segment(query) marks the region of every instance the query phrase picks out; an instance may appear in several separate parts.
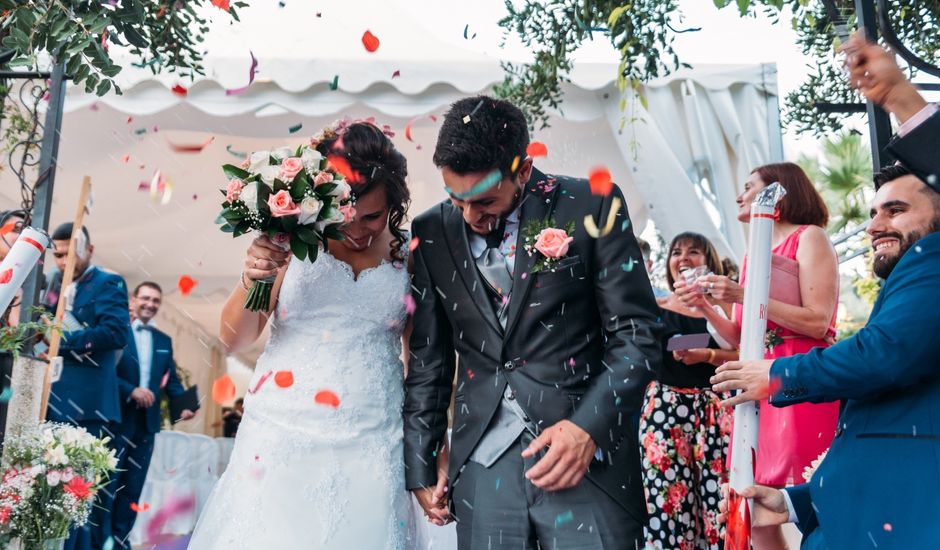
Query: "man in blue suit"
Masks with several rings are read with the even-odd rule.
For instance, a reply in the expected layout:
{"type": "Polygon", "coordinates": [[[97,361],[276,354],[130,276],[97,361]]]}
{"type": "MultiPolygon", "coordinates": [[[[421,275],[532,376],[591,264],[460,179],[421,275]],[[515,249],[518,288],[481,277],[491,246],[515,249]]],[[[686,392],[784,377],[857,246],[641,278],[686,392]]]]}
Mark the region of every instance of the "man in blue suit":
{"type": "MultiPolygon", "coordinates": [[[[96,437],[113,436],[113,428],[121,420],[116,365],[127,340],[128,312],[127,288],[122,276],[104,271],[91,263],[94,248],[87,229],[83,227],[79,238],[72,283],[68,288],[47,292],[45,304],[54,312],[58,299],[67,299],[60,354],[63,358],[63,369],[60,379],[52,384],[47,414],[48,420],[80,426],[96,437]]],[[[59,270],[64,272],[67,253],[73,230],[71,222],[57,226],[52,235],[53,255],[59,270]]],[[[92,548],[91,525],[87,524],[83,528],[72,530],[65,548],[84,550],[92,548]]]]}
{"type": "MultiPolygon", "coordinates": [[[[128,538],[136,519],[139,502],[154,448],[155,434],[160,431],[162,422],[159,396],[162,389],[169,397],[176,397],[185,391],[178,377],[170,337],[153,326],[152,322],[162,303],[162,289],[155,282],[143,282],[135,288],[132,299],[135,319],[129,330],[128,345],[117,367],[117,371],[122,410],[122,423],[118,426],[114,445],[118,452],[118,475],[109,486],[109,490],[115,492],[110,521],[103,521],[101,541],[112,535],[116,546],[130,548],[128,538]]],[[[194,416],[194,411],[184,410],[179,420],[188,420],[194,416]]]]}

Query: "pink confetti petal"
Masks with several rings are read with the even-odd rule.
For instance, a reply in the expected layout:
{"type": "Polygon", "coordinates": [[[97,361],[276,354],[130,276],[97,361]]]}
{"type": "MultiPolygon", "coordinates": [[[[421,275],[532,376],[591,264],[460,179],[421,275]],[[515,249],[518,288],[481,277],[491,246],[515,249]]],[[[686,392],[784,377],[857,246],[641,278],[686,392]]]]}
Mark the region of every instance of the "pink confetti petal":
{"type": "Polygon", "coordinates": [[[273,374],[273,370],[270,370],[262,375],[259,379],[254,388],[249,391],[250,395],[256,393],[261,387],[273,374]]]}

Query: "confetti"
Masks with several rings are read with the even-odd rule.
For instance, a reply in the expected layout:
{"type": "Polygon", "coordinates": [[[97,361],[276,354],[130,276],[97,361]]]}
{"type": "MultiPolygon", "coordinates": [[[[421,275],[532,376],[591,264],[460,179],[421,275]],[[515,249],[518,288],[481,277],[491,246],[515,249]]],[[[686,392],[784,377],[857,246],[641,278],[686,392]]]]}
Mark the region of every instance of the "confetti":
{"type": "Polygon", "coordinates": [[[198,281],[187,275],[184,275],[179,278],[177,285],[180,292],[183,296],[188,296],[196,285],[198,284],[198,281]]]}
{"type": "Polygon", "coordinates": [[[363,178],[359,173],[353,170],[346,158],[340,155],[329,155],[327,158],[332,167],[342,174],[349,184],[356,184],[361,182],[363,178]]]}
{"type": "Polygon", "coordinates": [[[413,237],[409,243],[409,248],[410,252],[414,252],[417,248],[418,247],[420,242],[420,238],[418,237],[413,237]]]}
{"type": "Polygon", "coordinates": [[[470,39],[470,40],[474,39],[477,35],[478,34],[474,32],[472,36],[468,38],[468,36],[469,24],[466,24],[464,29],[463,34],[464,39],[470,39]]]}
{"type": "Polygon", "coordinates": [[[247,158],[248,154],[247,153],[233,150],[231,144],[230,144],[226,146],[226,151],[237,158],[241,158],[242,159],[247,158]]]}
{"type": "Polygon", "coordinates": [[[226,90],[226,96],[236,95],[244,92],[250,87],[254,80],[256,75],[258,64],[258,59],[254,56],[252,51],[249,51],[251,61],[249,69],[249,76],[248,83],[244,86],[240,88],[226,90]]]}
{"type": "Polygon", "coordinates": [[[611,203],[611,207],[605,224],[603,228],[599,230],[592,216],[586,215],[583,222],[585,231],[593,238],[603,237],[611,232],[615,223],[617,214],[621,205],[620,197],[614,197],[611,203]]]}
{"type": "Polygon", "coordinates": [[[573,520],[573,511],[569,510],[555,517],[555,526],[556,528],[569,522],[573,520]]]}
{"type": "Polygon", "coordinates": [[[405,305],[406,313],[411,316],[416,310],[416,303],[413,296],[410,293],[403,295],[402,300],[405,305]]]}
{"type": "Polygon", "coordinates": [[[467,124],[470,123],[471,119],[470,115],[465,115],[462,120],[465,123],[463,124],[467,124]]]}
{"type": "Polygon", "coordinates": [[[315,402],[322,405],[338,408],[340,404],[340,400],[338,396],[333,392],[329,390],[320,390],[315,396],[315,402]]]}
{"type": "Polygon", "coordinates": [[[171,90],[173,93],[182,97],[186,97],[188,93],[188,90],[180,84],[175,84],[171,90]]]}
{"type": "Polygon", "coordinates": [[[130,505],[130,509],[136,513],[144,512],[150,509],[150,504],[145,502],[139,505],[137,502],[132,502],[130,505]]]}
{"type": "Polygon", "coordinates": [[[132,116],[128,116],[127,120],[126,121],[127,124],[131,124],[133,121],[134,120],[132,116]]]}
{"type": "Polygon", "coordinates": [[[502,179],[502,175],[500,169],[495,169],[467,191],[462,193],[456,193],[452,195],[459,200],[478,195],[486,191],[499,183],[502,179]]]}
{"type": "Polygon", "coordinates": [[[628,272],[632,272],[636,262],[633,258],[629,258],[629,262],[621,264],[621,267],[623,271],[628,272]]]}
{"type": "Polygon", "coordinates": [[[3,389],[2,393],[0,393],[0,403],[5,403],[9,402],[13,394],[12,388],[8,387],[3,389]]]}
{"type": "Polygon", "coordinates": [[[229,0],[211,0],[212,5],[217,7],[222,10],[228,12],[230,9],[230,4],[229,0]]]}
{"type": "MultiPolygon", "coordinates": [[[[407,140],[413,143],[415,143],[411,135],[413,124],[419,120],[426,117],[423,115],[421,116],[415,117],[408,122],[405,127],[404,134],[407,140]]],[[[437,116],[433,115],[427,115],[427,118],[434,122],[437,122],[437,116]]]]}
{"type": "Polygon", "coordinates": [[[200,153],[210,144],[215,140],[214,135],[200,144],[184,144],[186,145],[172,143],[168,139],[167,142],[173,151],[179,153],[200,153]]]}
{"type": "Polygon", "coordinates": [[[164,374],[161,380],[160,387],[161,389],[166,387],[166,386],[168,382],[170,372],[168,369],[164,374]]]}
{"type": "Polygon", "coordinates": [[[609,195],[613,188],[613,184],[611,175],[608,169],[602,166],[599,166],[592,169],[589,174],[589,181],[591,192],[591,194],[605,196],[609,195]]]}
{"type": "Polygon", "coordinates": [[[125,163],[127,163],[129,161],[130,157],[130,155],[125,155],[122,157],[122,161],[125,163]]]}
{"type": "Polygon", "coordinates": [[[887,532],[891,532],[892,530],[892,526],[890,523],[886,523],[883,525],[883,529],[887,532]]]}
{"type": "Polygon", "coordinates": [[[229,375],[226,374],[214,381],[212,387],[212,397],[214,401],[220,405],[234,398],[236,391],[235,385],[229,375]]]}
{"type": "Polygon", "coordinates": [[[147,128],[138,128],[134,130],[135,135],[142,135],[146,133],[147,133],[147,128]]]}
{"type": "Polygon", "coordinates": [[[511,167],[511,174],[515,174],[517,169],[519,166],[521,158],[520,156],[516,156],[513,160],[511,167]]]}
{"type": "Polygon", "coordinates": [[[113,537],[109,536],[105,542],[102,547],[102,550],[113,550],[114,546],[114,542],[113,537]]]}
{"type": "Polygon", "coordinates": [[[362,37],[362,42],[365,48],[368,52],[373,53],[379,48],[380,42],[378,38],[369,31],[367,29],[362,37]]]}
{"type": "Polygon", "coordinates": [[[265,373],[260,377],[258,381],[253,388],[249,390],[249,394],[253,394],[257,392],[261,387],[273,374],[273,370],[265,373]]]}
{"type": "Polygon", "coordinates": [[[293,134],[297,132],[301,129],[302,129],[303,125],[302,123],[298,123],[288,128],[289,134],[293,134]]]}
{"type": "Polygon", "coordinates": [[[528,156],[533,158],[540,157],[545,157],[549,154],[546,146],[544,143],[537,141],[532,141],[528,146],[526,152],[528,156]]]}
{"type": "Polygon", "coordinates": [[[338,89],[338,85],[339,75],[335,75],[329,87],[331,91],[335,91],[338,89]]]}
{"type": "Polygon", "coordinates": [[[397,71],[394,71],[391,78],[393,79],[401,76],[400,70],[395,70],[397,71]]]}
{"type": "Polygon", "coordinates": [[[283,388],[287,388],[293,385],[294,381],[294,377],[292,371],[287,370],[277,371],[274,376],[275,384],[279,387],[283,388]]]}

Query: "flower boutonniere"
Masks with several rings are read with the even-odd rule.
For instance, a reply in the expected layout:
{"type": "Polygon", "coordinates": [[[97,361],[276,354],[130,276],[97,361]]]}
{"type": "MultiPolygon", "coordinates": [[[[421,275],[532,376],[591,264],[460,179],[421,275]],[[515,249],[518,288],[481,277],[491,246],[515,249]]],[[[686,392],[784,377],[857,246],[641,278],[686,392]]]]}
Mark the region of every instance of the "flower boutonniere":
{"type": "Polygon", "coordinates": [[[773,353],[774,348],[784,342],[783,338],[780,335],[780,328],[774,328],[772,329],[768,329],[765,334],[765,348],[768,353],[773,353]]]}
{"type": "Polygon", "coordinates": [[[538,255],[532,269],[532,274],[544,270],[553,270],[556,263],[567,254],[570,244],[574,240],[571,235],[574,231],[574,222],[569,222],[564,229],[556,228],[554,219],[550,218],[546,220],[532,220],[526,224],[523,231],[524,247],[529,255],[538,255]]]}

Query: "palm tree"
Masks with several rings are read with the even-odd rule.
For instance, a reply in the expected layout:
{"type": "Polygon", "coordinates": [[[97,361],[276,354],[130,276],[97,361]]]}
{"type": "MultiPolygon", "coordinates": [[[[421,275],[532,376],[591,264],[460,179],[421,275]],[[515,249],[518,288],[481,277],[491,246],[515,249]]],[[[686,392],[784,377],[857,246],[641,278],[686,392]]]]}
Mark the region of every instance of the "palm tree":
{"type": "Polygon", "coordinates": [[[833,236],[858,228],[866,222],[869,202],[873,193],[871,185],[872,176],[870,149],[863,142],[859,133],[853,131],[824,141],[822,159],[816,159],[803,155],[798,162],[816,184],[830,209],[831,219],[828,231],[833,236]]]}

